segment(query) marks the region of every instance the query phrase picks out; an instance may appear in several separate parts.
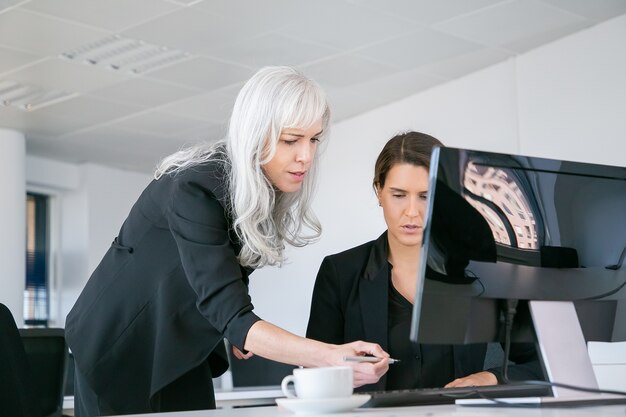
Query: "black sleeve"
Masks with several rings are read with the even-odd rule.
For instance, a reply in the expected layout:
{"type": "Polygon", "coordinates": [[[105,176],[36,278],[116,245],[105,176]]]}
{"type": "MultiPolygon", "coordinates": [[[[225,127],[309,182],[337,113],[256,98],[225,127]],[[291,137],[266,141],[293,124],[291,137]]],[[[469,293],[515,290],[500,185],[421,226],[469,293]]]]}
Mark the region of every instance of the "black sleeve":
{"type": "MultiPolygon", "coordinates": [[[[545,378],[537,351],[533,343],[511,343],[510,359],[514,364],[508,366],[508,377],[510,381],[539,380],[544,380],[545,378]]],[[[502,376],[502,367],[497,367],[486,370],[496,375],[499,384],[505,383],[502,376]]]]}
{"type": "Polygon", "coordinates": [[[259,319],[253,312],[253,306],[248,292],[248,288],[242,279],[242,272],[233,247],[229,238],[229,225],[222,205],[218,202],[210,188],[210,181],[192,180],[181,174],[174,189],[168,213],[168,221],[171,232],[176,242],[183,267],[188,280],[197,296],[197,306],[202,315],[235,346],[242,349],[249,329],[259,319]]]}
{"type": "Polygon", "coordinates": [[[334,264],[328,256],[323,261],[318,272],[315,283],[312,298],[310,315],[306,333],[306,337],[328,343],[339,344],[344,344],[344,316],[341,301],[339,281],[334,264]]]}

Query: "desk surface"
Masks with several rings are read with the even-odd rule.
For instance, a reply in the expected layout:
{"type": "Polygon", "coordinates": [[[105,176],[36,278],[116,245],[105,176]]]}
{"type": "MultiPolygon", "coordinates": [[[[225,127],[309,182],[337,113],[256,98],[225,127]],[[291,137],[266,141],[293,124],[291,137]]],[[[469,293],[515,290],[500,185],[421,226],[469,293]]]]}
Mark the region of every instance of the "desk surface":
{"type": "MultiPolygon", "coordinates": [[[[455,417],[509,416],[518,417],[610,417],[620,416],[624,417],[626,413],[626,406],[622,405],[572,408],[505,408],[483,407],[466,407],[451,405],[441,405],[439,406],[428,406],[393,408],[367,409],[358,409],[348,413],[330,414],[324,414],[330,417],[402,417],[407,416],[444,417],[448,416],[455,417]]],[[[261,407],[213,410],[135,415],[139,417],[268,417],[281,417],[300,416],[287,410],[272,406],[273,407],[261,407]]]]}

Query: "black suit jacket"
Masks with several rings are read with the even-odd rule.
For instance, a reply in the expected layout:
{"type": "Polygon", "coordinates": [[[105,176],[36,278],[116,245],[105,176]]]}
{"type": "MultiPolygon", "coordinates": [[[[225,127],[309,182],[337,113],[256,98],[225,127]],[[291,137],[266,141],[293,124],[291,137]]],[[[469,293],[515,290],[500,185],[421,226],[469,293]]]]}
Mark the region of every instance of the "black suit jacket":
{"type": "Polygon", "coordinates": [[[138,199],[110,248],[90,278],[66,320],[66,337],[78,367],[93,390],[118,412],[131,414],[150,411],[155,395],[168,384],[208,359],[214,376],[224,373],[228,365],[222,341],[225,335],[233,345],[242,348],[249,328],[259,319],[254,313],[247,287],[249,270],[241,268],[236,257],[241,247],[230,226],[231,222],[225,210],[227,192],[223,162],[209,162],[151,182],[138,199]]]}
{"type": "MultiPolygon", "coordinates": [[[[388,350],[388,326],[389,270],[387,231],[377,239],[337,254],[325,257],[320,267],[314,288],[310,315],[307,331],[307,337],[329,343],[340,344],[361,340],[379,344],[384,350],[388,350]]],[[[454,375],[449,375],[451,380],[484,370],[483,367],[487,346],[483,344],[453,345],[454,365],[454,375]]],[[[509,375],[511,379],[542,379],[540,365],[534,346],[526,344],[512,345],[511,359],[519,365],[510,368],[509,375]]],[[[386,375],[380,379],[378,383],[361,387],[361,391],[384,390],[386,385],[386,375]]],[[[424,375],[424,386],[432,386],[428,381],[430,375],[424,375]]],[[[500,380],[499,369],[490,369],[500,380]]]]}

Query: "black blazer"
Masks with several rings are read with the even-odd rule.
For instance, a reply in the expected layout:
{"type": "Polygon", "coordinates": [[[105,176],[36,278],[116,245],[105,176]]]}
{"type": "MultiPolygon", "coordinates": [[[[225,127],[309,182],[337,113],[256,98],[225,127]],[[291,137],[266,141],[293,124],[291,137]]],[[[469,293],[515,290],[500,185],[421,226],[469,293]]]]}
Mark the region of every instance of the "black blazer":
{"type": "Polygon", "coordinates": [[[66,337],[78,367],[93,390],[119,412],[130,414],[151,411],[150,403],[162,388],[208,359],[214,376],[224,373],[228,366],[223,341],[224,336],[235,346],[242,348],[249,328],[259,319],[254,313],[247,287],[250,270],[241,267],[236,257],[241,247],[230,226],[231,222],[225,210],[227,192],[223,163],[209,162],[151,182],[138,199],[110,248],[90,278],[66,320],[66,337]]]}
{"type": "MultiPolygon", "coordinates": [[[[388,350],[388,320],[389,274],[387,231],[377,239],[337,254],[326,257],[321,264],[314,287],[310,316],[306,335],[310,338],[329,343],[340,344],[361,340],[379,344],[384,350],[388,350]]],[[[450,375],[450,380],[482,371],[487,347],[485,344],[453,345],[454,365],[454,375],[450,375]]],[[[539,361],[534,346],[526,344],[512,345],[511,358],[518,365],[509,368],[510,379],[541,379],[542,375],[539,361]]],[[[386,374],[377,383],[360,387],[360,391],[384,390],[386,385],[386,374]]],[[[433,386],[428,383],[429,375],[424,375],[424,386],[433,386]]],[[[499,369],[490,369],[500,381],[499,369]]]]}

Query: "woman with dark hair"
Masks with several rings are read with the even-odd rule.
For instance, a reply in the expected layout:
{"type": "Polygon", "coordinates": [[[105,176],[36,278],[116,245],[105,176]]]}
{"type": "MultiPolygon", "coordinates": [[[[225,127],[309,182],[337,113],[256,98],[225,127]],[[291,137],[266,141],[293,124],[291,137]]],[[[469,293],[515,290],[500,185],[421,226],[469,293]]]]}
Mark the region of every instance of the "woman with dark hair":
{"type": "MultiPolygon", "coordinates": [[[[344,343],[365,338],[378,344],[399,362],[391,365],[387,374],[374,384],[363,386],[361,390],[385,390],[436,387],[448,387],[494,385],[498,383],[499,369],[483,370],[487,345],[452,346],[448,345],[412,345],[409,339],[412,310],[416,289],[428,188],[428,174],[432,149],[443,144],[435,138],[420,132],[407,132],[394,137],[386,143],[375,164],[373,187],[382,209],[387,229],[378,239],[325,258],[320,267],[315,284],[307,333],[307,337],[330,343],[344,343]]],[[[509,373],[514,380],[519,375],[526,379],[535,379],[541,375],[535,349],[531,346],[512,347],[511,359],[519,365],[509,373]]]]}

